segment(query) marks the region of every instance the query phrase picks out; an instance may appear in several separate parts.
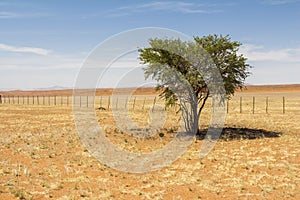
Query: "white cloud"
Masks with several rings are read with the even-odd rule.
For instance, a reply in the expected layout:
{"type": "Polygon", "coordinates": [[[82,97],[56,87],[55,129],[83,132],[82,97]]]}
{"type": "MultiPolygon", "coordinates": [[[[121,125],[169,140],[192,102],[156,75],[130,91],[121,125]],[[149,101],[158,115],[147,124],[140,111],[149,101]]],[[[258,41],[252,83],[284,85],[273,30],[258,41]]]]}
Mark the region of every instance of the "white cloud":
{"type": "Polygon", "coordinates": [[[35,54],[31,54],[29,55],[17,55],[19,56],[11,55],[5,56],[1,59],[0,66],[0,70],[19,71],[31,70],[35,71],[46,70],[64,70],[79,69],[79,68],[82,63],[84,59],[85,58],[81,56],[61,55],[53,55],[53,54],[46,56],[40,56],[35,54]]]}
{"type": "Polygon", "coordinates": [[[1,11],[0,9],[0,20],[17,19],[35,18],[48,17],[52,16],[51,14],[45,13],[36,13],[32,12],[28,13],[20,13],[8,11],[1,11]]]}
{"type": "Polygon", "coordinates": [[[246,56],[249,60],[250,61],[267,61],[286,62],[300,62],[300,48],[296,48],[294,49],[290,48],[282,49],[271,50],[267,50],[262,46],[255,45],[251,44],[246,44],[242,45],[239,51],[241,53],[246,56]]]}
{"type": "MultiPolygon", "coordinates": [[[[62,55],[54,54],[50,54],[46,56],[41,56],[37,53],[33,54],[19,54],[17,55],[13,54],[9,54],[1,57],[0,70],[12,70],[16,71],[21,70],[50,70],[54,69],[63,70],[78,69],[84,64],[85,67],[93,69],[106,68],[119,68],[117,69],[126,68],[134,68],[140,65],[140,60],[136,57],[138,56],[136,52],[127,54],[120,57],[115,57],[116,60],[107,58],[105,55],[93,56],[86,60],[87,56],[86,51],[85,54],[80,53],[76,55],[70,55],[66,54],[62,55]]],[[[0,44],[0,49],[8,50],[13,51],[5,46],[0,44]]]]}
{"type": "Polygon", "coordinates": [[[271,5],[281,5],[293,3],[299,2],[299,0],[265,0],[265,3],[271,5]]]}
{"type": "Polygon", "coordinates": [[[0,43],[0,51],[14,52],[25,53],[31,53],[39,55],[47,55],[51,52],[49,50],[41,48],[31,47],[19,47],[3,44],[0,43]]]}
{"type": "Polygon", "coordinates": [[[17,18],[20,16],[16,13],[10,12],[4,12],[0,11],[0,19],[8,19],[17,18]]]}
{"type": "Polygon", "coordinates": [[[140,13],[156,11],[162,11],[173,12],[189,14],[198,13],[204,13],[208,14],[211,13],[215,13],[222,12],[220,11],[222,10],[214,8],[219,5],[211,4],[207,4],[191,3],[176,1],[156,1],[158,2],[154,2],[142,4],[138,4],[120,7],[109,11],[105,14],[110,17],[124,16],[136,13],[140,13]]]}

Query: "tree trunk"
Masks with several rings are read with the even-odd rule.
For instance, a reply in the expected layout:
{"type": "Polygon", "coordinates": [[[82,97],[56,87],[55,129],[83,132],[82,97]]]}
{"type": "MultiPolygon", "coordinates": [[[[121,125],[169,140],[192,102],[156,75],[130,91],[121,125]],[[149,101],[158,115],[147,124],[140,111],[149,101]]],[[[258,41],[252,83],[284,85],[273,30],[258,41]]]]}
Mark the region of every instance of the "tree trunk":
{"type": "Polygon", "coordinates": [[[198,129],[196,135],[196,136],[200,136],[201,134],[201,132],[199,128],[198,129]]]}

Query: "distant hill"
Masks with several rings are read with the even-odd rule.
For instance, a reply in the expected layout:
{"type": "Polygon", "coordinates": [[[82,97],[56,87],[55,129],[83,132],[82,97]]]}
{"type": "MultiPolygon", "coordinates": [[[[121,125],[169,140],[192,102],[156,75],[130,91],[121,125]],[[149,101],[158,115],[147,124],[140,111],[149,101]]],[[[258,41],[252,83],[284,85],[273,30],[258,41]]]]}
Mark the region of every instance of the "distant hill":
{"type": "Polygon", "coordinates": [[[72,89],[68,87],[56,86],[51,86],[53,87],[40,88],[32,89],[34,90],[43,91],[48,90],[52,91],[53,90],[63,90],[72,89]]]}
{"type": "MultiPolygon", "coordinates": [[[[73,92],[73,89],[57,86],[46,88],[41,88],[34,90],[27,90],[29,91],[22,90],[18,90],[0,91],[0,95],[13,96],[72,96],[73,92]]],[[[235,91],[238,93],[300,93],[300,84],[283,84],[281,85],[247,85],[244,89],[235,91]]],[[[139,88],[133,93],[136,95],[155,95],[160,94],[154,88],[148,87],[150,88],[139,88]]],[[[99,96],[104,95],[102,96],[112,95],[113,91],[116,92],[113,88],[102,88],[96,90],[96,95],[99,96]]],[[[119,88],[116,90],[120,93],[127,93],[130,88],[119,88]]],[[[84,95],[84,89],[81,95],[84,95]]]]}
{"type": "Polygon", "coordinates": [[[237,90],[237,92],[241,92],[245,93],[249,92],[253,93],[251,92],[300,92],[300,84],[280,84],[276,85],[249,85],[245,87],[245,88],[241,90],[237,90]]]}
{"type": "MultiPolygon", "coordinates": [[[[0,94],[7,96],[72,96],[73,92],[73,89],[58,89],[55,87],[56,88],[52,90],[48,88],[48,89],[43,88],[42,90],[27,90],[29,91],[21,90],[0,91],[0,94]]],[[[131,90],[130,88],[119,88],[115,90],[112,88],[102,88],[100,89],[96,89],[96,95],[101,96],[105,96],[112,95],[112,93],[117,91],[119,93],[123,94],[131,90]]],[[[138,88],[134,93],[134,94],[139,95],[151,95],[160,94],[153,88],[138,88]]],[[[85,90],[81,90],[81,94],[85,96],[86,91],[85,90]]]]}

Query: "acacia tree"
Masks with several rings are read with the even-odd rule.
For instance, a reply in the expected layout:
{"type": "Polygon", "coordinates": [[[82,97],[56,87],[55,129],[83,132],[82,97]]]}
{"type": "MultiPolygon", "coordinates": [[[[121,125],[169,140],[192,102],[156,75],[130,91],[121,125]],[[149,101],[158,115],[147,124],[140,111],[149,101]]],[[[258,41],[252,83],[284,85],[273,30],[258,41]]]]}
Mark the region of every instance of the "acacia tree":
{"type": "MultiPolygon", "coordinates": [[[[158,82],[156,89],[162,91],[160,96],[164,98],[167,106],[172,106],[179,102],[181,110],[186,108],[182,100],[178,95],[185,90],[188,90],[189,98],[185,98],[192,106],[192,110],[184,110],[191,113],[185,117],[185,125],[192,124],[197,129],[188,128],[199,133],[198,124],[201,112],[208,98],[212,93],[212,87],[209,87],[208,82],[214,82],[215,76],[211,73],[204,72],[211,72],[212,64],[215,66],[222,79],[222,84],[226,97],[230,98],[234,93],[237,88],[243,88],[245,79],[250,75],[249,70],[252,67],[246,63],[247,58],[238,54],[239,47],[242,43],[235,41],[231,41],[230,36],[214,35],[210,35],[202,37],[194,37],[194,42],[186,42],[179,39],[149,39],[150,48],[139,49],[141,62],[146,65],[144,71],[146,79],[150,77],[158,82]],[[189,85],[189,89],[182,87],[177,80],[181,78],[185,79],[189,85]],[[170,73],[174,71],[177,73],[170,73]]],[[[219,90],[213,90],[215,94],[219,90]]]]}

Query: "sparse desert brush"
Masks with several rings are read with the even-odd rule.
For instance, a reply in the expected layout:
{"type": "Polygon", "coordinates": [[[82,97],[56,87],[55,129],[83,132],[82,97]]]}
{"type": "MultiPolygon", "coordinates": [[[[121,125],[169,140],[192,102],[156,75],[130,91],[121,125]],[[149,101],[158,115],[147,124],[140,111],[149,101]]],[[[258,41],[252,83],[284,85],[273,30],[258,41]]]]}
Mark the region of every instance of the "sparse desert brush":
{"type": "MultiPolygon", "coordinates": [[[[63,106],[45,106],[1,105],[0,110],[0,146],[0,199],[30,198],[75,199],[85,198],[92,199],[197,199],[245,199],[249,198],[260,199],[300,199],[299,187],[300,183],[300,132],[298,105],[300,109],[299,97],[286,97],[287,105],[286,114],[282,113],[280,108],[272,110],[272,98],[270,97],[269,113],[265,113],[265,101],[256,100],[256,112],[252,114],[252,93],[247,103],[245,96],[243,113],[239,113],[239,97],[231,101],[229,112],[226,117],[225,127],[239,129],[245,128],[280,133],[280,137],[258,137],[251,139],[221,138],[207,157],[200,159],[199,153],[203,140],[199,139],[190,146],[185,154],[172,164],[161,170],[146,174],[133,174],[117,171],[106,166],[95,159],[87,150],[80,140],[73,120],[71,107],[63,106]]],[[[167,111],[167,119],[162,130],[149,139],[135,138],[121,131],[115,123],[111,110],[101,111],[95,111],[99,125],[103,127],[106,135],[112,143],[126,150],[136,152],[149,152],[163,147],[172,140],[179,127],[178,120],[179,114],[171,107],[167,111]]],[[[132,119],[141,125],[147,126],[148,110],[154,102],[150,100],[142,111],[142,105],[137,104],[135,110],[130,110],[132,119]]],[[[208,105],[200,121],[200,129],[205,130],[210,122],[211,111],[208,105]]],[[[141,100],[136,103],[143,103],[144,96],[141,100]]]]}

